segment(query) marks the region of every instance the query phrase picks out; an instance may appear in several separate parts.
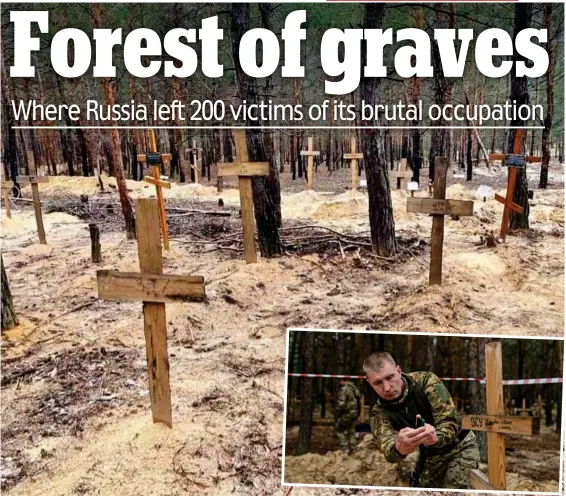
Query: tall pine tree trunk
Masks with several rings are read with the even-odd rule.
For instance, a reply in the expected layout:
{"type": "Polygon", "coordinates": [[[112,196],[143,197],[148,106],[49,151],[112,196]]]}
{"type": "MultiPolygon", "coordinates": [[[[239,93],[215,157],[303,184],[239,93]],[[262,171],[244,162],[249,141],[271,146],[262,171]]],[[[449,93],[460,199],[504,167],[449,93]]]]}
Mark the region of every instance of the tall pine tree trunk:
{"type": "MultiPolygon", "coordinates": [[[[252,181],[254,208],[260,252],[263,257],[270,257],[281,254],[281,244],[279,231],[280,193],[279,175],[273,159],[273,143],[271,133],[262,133],[261,130],[247,129],[246,134],[250,161],[263,162],[268,161],[270,165],[268,177],[254,177],[252,181]]],[[[250,29],[250,23],[249,4],[232,4],[231,29],[231,35],[232,51],[240,100],[246,100],[248,105],[259,103],[255,79],[246,74],[241,67],[239,60],[239,46],[242,35],[250,29]]],[[[247,126],[258,125],[262,122],[248,121],[247,126]]]]}
{"type": "Polygon", "coordinates": [[[18,323],[16,315],[13,306],[13,301],[8,279],[3,262],[3,258],[0,254],[1,276],[1,330],[8,330],[14,328],[18,323]]]}
{"type": "MultiPolygon", "coordinates": [[[[130,198],[127,189],[123,169],[123,163],[120,139],[119,130],[114,128],[110,130],[112,146],[112,158],[122,210],[124,216],[127,238],[130,239],[135,239],[135,219],[130,198]]],[[[101,78],[101,83],[103,87],[105,99],[105,103],[110,106],[114,104],[114,90],[111,82],[106,78],[101,78]]],[[[94,21],[94,27],[99,28],[103,27],[102,16],[102,4],[92,4],[92,13],[94,21]]]]}
{"type": "MultiPolygon", "coordinates": [[[[470,338],[468,341],[468,377],[486,377],[485,358],[485,346],[488,340],[484,338],[470,338]]],[[[468,384],[468,391],[471,404],[471,414],[484,414],[487,408],[486,401],[486,393],[485,386],[476,381],[470,381],[468,384]]],[[[475,432],[482,460],[487,460],[487,438],[484,432],[475,432]]]]}
{"type": "MultiPolygon", "coordinates": [[[[362,130],[361,148],[364,158],[368,190],[369,204],[369,216],[373,251],[380,256],[390,257],[396,254],[397,248],[395,233],[395,229],[387,163],[384,149],[383,136],[379,129],[362,130]]],[[[364,27],[368,29],[381,27],[385,12],[385,4],[364,4],[364,27]]],[[[364,78],[361,83],[360,90],[360,98],[367,102],[377,102],[379,98],[379,78],[364,78]]],[[[366,126],[378,125],[379,118],[372,121],[364,121],[366,126]]],[[[362,62],[365,66],[368,51],[364,50],[362,62]]]]}
{"type": "MultiPolygon", "coordinates": [[[[523,213],[518,213],[511,210],[510,221],[510,229],[529,229],[529,223],[528,180],[526,167],[520,167],[517,173],[517,178],[513,195],[513,201],[524,209],[523,213]]],[[[513,70],[510,75],[511,79],[511,101],[515,100],[517,107],[523,104],[529,104],[528,85],[528,81],[526,76],[520,77],[515,76],[517,71],[513,70]]],[[[514,38],[515,40],[519,32],[530,27],[533,7],[532,4],[524,3],[515,5],[514,28],[514,38]]],[[[512,154],[516,130],[512,129],[509,135],[507,146],[507,152],[512,154]]],[[[526,58],[518,53],[515,48],[513,56],[514,68],[518,61],[526,61],[526,58]]],[[[517,119],[511,121],[509,126],[524,126],[526,123],[517,116],[517,119]]],[[[525,145],[523,142],[523,150],[525,150],[525,145]]]]}
{"type": "Polygon", "coordinates": [[[554,112],[554,80],[556,61],[554,54],[554,45],[551,39],[551,24],[552,14],[554,6],[551,4],[545,4],[542,6],[544,14],[544,24],[548,33],[549,41],[546,47],[549,59],[549,66],[545,76],[546,96],[546,115],[544,121],[544,128],[542,134],[542,141],[541,146],[542,150],[542,160],[539,184],[539,188],[547,189],[548,183],[548,171],[550,159],[550,150],[549,146],[554,112]]]}

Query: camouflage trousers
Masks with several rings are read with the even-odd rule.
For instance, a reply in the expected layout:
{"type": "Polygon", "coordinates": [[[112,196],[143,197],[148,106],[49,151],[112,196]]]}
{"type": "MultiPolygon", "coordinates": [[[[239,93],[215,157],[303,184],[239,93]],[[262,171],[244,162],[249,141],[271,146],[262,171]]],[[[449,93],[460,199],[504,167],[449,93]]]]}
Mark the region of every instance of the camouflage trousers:
{"type": "Polygon", "coordinates": [[[480,456],[478,447],[477,447],[475,434],[470,431],[464,440],[460,441],[453,450],[445,455],[433,456],[427,458],[425,468],[420,478],[419,487],[430,488],[463,489],[469,488],[470,470],[478,468],[480,456]]]}
{"type": "Polygon", "coordinates": [[[340,418],[337,424],[337,435],[341,450],[346,453],[356,450],[356,439],[355,434],[357,422],[357,414],[355,418],[348,417],[340,418]]]}

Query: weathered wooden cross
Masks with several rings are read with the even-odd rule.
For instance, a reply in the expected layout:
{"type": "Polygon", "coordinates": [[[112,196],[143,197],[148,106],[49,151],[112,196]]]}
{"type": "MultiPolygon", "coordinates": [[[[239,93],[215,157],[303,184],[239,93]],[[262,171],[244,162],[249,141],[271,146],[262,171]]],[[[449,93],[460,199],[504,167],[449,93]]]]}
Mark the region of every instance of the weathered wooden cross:
{"type": "Polygon", "coordinates": [[[6,214],[8,218],[11,218],[11,205],[10,201],[9,192],[14,186],[14,183],[11,181],[2,179],[1,188],[5,205],[6,214]]]}
{"type": "Polygon", "coordinates": [[[314,157],[320,155],[320,151],[314,151],[313,141],[313,137],[308,137],[308,150],[302,150],[300,153],[301,156],[308,156],[307,183],[307,189],[314,190],[314,157]]]}
{"type": "Polygon", "coordinates": [[[40,244],[47,244],[42,215],[38,184],[41,183],[45,183],[49,182],[48,176],[40,176],[36,175],[36,169],[33,152],[29,151],[27,152],[28,164],[31,175],[27,176],[18,176],[15,181],[24,187],[31,183],[32,195],[33,201],[38,233],[40,244]]]}
{"type": "Polygon", "coordinates": [[[406,187],[406,181],[411,179],[413,175],[413,171],[407,168],[407,159],[403,157],[397,170],[391,170],[389,173],[390,181],[396,186],[391,189],[399,189],[404,190],[406,187]]]}
{"type": "Polygon", "coordinates": [[[141,273],[133,273],[103,270],[97,271],[98,299],[126,301],[143,301],[144,327],[151,407],[154,422],[161,422],[172,428],[172,415],[168,357],[165,303],[195,300],[201,301],[205,299],[204,278],[199,276],[164,275],[159,231],[158,206],[156,199],[138,199],[136,203],[136,227],[140,268],[141,273]]]}
{"type": "Polygon", "coordinates": [[[159,220],[163,241],[164,249],[169,250],[170,246],[168,232],[168,227],[162,188],[171,189],[171,183],[160,179],[160,166],[153,166],[153,176],[144,176],[144,181],[154,185],[156,189],[156,193],[159,211],[159,220]]]}
{"type": "Polygon", "coordinates": [[[461,216],[469,216],[473,215],[473,201],[456,200],[446,199],[446,178],[448,166],[448,160],[444,157],[437,157],[435,161],[436,170],[435,170],[433,198],[428,198],[412,197],[407,199],[407,212],[412,213],[420,213],[431,214],[433,218],[431,240],[431,256],[429,278],[429,285],[438,285],[442,284],[442,264],[444,229],[444,215],[461,216]]]}
{"type": "Polygon", "coordinates": [[[236,148],[236,162],[220,164],[218,164],[218,176],[222,177],[231,176],[238,176],[243,230],[244,254],[246,263],[253,263],[257,262],[257,255],[255,245],[255,230],[252,183],[252,176],[265,176],[269,175],[269,162],[250,162],[248,152],[245,131],[242,129],[237,129],[233,131],[236,148]]]}
{"type": "Polygon", "coordinates": [[[157,148],[154,130],[150,128],[149,133],[149,147],[150,151],[146,154],[138,154],[137,159],[138,161],[152,166],[152,176],[144,176],[144,182],[152,184],[156,187],[156,194],[158,202],[159,212],[159,221],[163,238],[163,245],[166,250],[170,249],[168,230],[163,193],[162,188],[171,189],[171,183],[161,180],[161,164],[163,160],[171,160],[172,154],[162,154],[157,152],[157,148]]]}
{"type": "Polygon", "coordinates": [[[500,342],[487,343],[485,351],[486,367],[486,393],[487,415],[472,415],[462,416],[462,428],[471,430],[487,432],[488,450],[488,478],[479,470],[472,470],[470,476],[470,485],[471,489],[492,490],[506,490],[505,434],[532,435],[538,434],[540,429],[540,417],[505,416],[505,408],[503,392],[503,370],[501,344],[500,342]]]}
{"type": "Polygon", "coordinates": [[[518,167],[523,167],[530,162],[537,162],[541,161],[541,157],[527,156],[522,154],[523,148],[523,141],[526,130],[521,129],[517,130],[514,138],[513,153],[508,155],[494,153],[489,155],[489,160],[500,160],[504,165],[508,166],[508,178],[506,196],[505,198],[495,193],[495,199],[504,205],[504,209],[500,234],[500,238],[504,241],[508,232],[510,220],[510,212],[512,210],[520,214],[524,213],[524,208],[513,202],[513,198],[515,189],[518,167]]]}
{"type": "Polygon", "coordinates": [[[343,159],[351,161],[351,179],[352,191],[357,191],[358,177],[358,161],[364,158],[362,153],[357,152],[357,141],[355,136],[352,136],[351,141],[351,149],[350,153],[343,154],[343,159]]]}
{"type": "Polygon", "coordinates": [[[193,139],[192,144],[192,148],[186,149],[186,152],[193,152],[193,160],[190,167],[194,170],[195,183],[198,184],[199,182],[199,172],[201,172],[198,162],[198,156],[200,152],[202,155],[202,148],[198,148],[196,144],[196,140],[193,139]]]}

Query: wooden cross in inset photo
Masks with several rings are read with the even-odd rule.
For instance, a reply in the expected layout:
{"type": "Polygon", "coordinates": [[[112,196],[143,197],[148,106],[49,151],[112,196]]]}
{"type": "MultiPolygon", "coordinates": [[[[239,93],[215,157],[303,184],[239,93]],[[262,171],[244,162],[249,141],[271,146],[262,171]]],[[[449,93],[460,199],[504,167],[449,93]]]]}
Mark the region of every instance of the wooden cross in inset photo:
{"type": "Polygon", "coordinates": [[[98,298],[102,300],[133,301],[143,301],[144,327],[151,407],[154,422],[160,422],[172,428],[172,414],[167,343],[167,334],[165,304],[184,301],[203,301],[205,297],[204,278],[199,276],[164,275],[159,230],[158,206],[156,199],[138,199],[136,203],[136,227],[140,273],[134,273],[103,270],[97,271],[98,298]]]}
{"type": "Polygon", "coordinates": [[[301,156],[308,156],[307,182],[307,189],[314,190],[314,157],[320,155],[320,151],[314,151],[313,141],[313,137],[308,137],[308,148],[305,152],[303,149],[300,153],[301,156]]]}
{"type": "Polygon", "coordinates": [[[357,152],[357,141],[355,136],[352,136],[351,141],[351,148],[350,153],[343,153],[343,159],[351,161],[351,179],[352,191],[355,192],[357,191],[358,179],[358,161],[364,158],[362,153],[357,152]]]}
{"type": "Polygon", "coordinates": [[[407,158],[402,158],[397,170],[391,170],[389,173],[390,180],[392,184],[391,189],[397,189],[406,190],[406,181],[411,179],[413,175],[413,171],[407,168],[407,158]]]}
{"type": "Polygon", "coordinates": [[[27,176],[17,176],[16,182],[22,185],[22,187],[31,184],[33,202],[39,240],[40,244],[47,244],[41,209],[41,205],[38,187],[39,183],[45,183],[49,182],[48,176],[40,176],[36,175],[36,167],[33,152],[29,151],[27,153],[28,164],[31,175],[27,176]]]}
{"type": "Polygon", "coordinates": [[[504,155],[502,154],[489,154],[490,160],[501,160],[502,164],[508,167],[508,176],[506,198],[498,194],[495,194],[495,199],[504,205],[504,209],[500,233],[500,239],[505,241],[509,228],[511,210],[521,214],[524,212],[524,208],[518,204],[514,203],[513,199],[518,170],[519,167],[525,167],[527,163],[540,161],[541,157],[527,156],[522,154],[525,131],[519,128],[515,133],[513,148],[513,154],[504,155]]]}
{"type": "Polygon", "coordinates": [[[238,176],[243,231],[244,254],[246,263],[257,263],[257,256],[255,244],[255,229],[252,180],[252,176],[269,176],[269,162],[250,162],[249,158],[245,130],[236,128],[233,132],[236,149],[236,162],[218,164],[218,177],[234,176],[238,176]]]}
{"type": "Polygon", "coordinates": [[[487,432],[488,452],[488,478],[479,470],[472,470],[470,476],[470,485],[471,489],[490,490],[506,490],[506,482],[505,434],[530,435],[537,435],[540,430],[540,417],[505,416],[505,406],[503,392],[503,370],[501,342],[487,343],[485,350],[486,368],[486,393],[487,415],[467,415],[462,417],[462,429],[487,432]]]}
{"type": "Polygon", "coordinates": [[[433,216],[431,240],[431,254],[429,280],[429,285],[438,285],[442,284],[442,265],[445,215],[460,216],[469,216],[473,215],[473,201],[457,200],[446,199],[446,179],[448,167],[448,161],[446,157],[437,157],[435,161],[436,170],[435,170],[433,198],[422,198],[412,197],[407,199],[407,213],[420,213],[429,214],[433,216]]]}

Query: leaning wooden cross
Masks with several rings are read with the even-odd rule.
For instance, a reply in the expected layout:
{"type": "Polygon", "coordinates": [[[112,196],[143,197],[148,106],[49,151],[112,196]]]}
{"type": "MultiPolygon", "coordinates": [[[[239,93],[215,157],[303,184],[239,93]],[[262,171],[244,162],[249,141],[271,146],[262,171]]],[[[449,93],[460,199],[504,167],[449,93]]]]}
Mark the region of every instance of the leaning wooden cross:
{"type": "Polygon", "coordinates": [[[1,188],[3,196],[5,206],[6,214],[8,218],[11,218],[11,205],[10,201],[9,192],[14,186],[14,182],[7,180],[2,180],[1,184],[1,188]]]}
{"type": "MultiPolygon", "coordinates": [[[[40,244],[47,244],[42,215],[38,184],[41,183],[45,183],[49,182],[48,176],[29,175],[31,176],[17,176],[16,181],[24,187],[31,183],[32,195],[33,201],[38,233],[40,244]]],[[[33,152],[27,152],[28,163],[29,169],[32,174],[36,174],[36,169],[33,152]]]]}
{"type": "Polygon", "coordinates": [[[320,155],[320,151],[314,151],[313,141],[313,137],[308,137],[308,150],[306,151],[302,150],[300,153],[301,156],[308,156],[307,182],[307,189],[314,190],[314,157],[320,155]]]}
{"type": "Polygon", "coordinates": [[[355,192],[357,191],[358,177],[358,161],[364,158],[362,153],[357,153],[357,141],[355,135],[351,139],[351,149],[350,153],[343,154],[343,159],[351,161],[351,179],[352,191],[355,192]]]}
{"type": "Polygon", "coordinates": [[[413,171],[407,168],[407,159],[403,157],[397,170],[391,170],[389,173],[390,181],[395,187],[391,189],[397,189],[406,190],[406,181],[411,179],[413,175],[413,171]]]}
{"type": "Polygon", "coordinates": [[[159,211],[159,221],[163,238],[163,245],[166,250],[170,249],[168,230],[164,200],[162,188],[171,189],[171,183],[161,180],[161,167],[162,160],[171,160],[171,154],[161,154],[156,151],[156,144],[154,131],[150,129],[150,137],[149,144],[150,152],[147,154],[139,154],[137,157],[138,161],[147,163],[153,166],[152,171],[152,176],[144,176],[144,181],[148,183],[153,184],[156,188],[156,193],[159,211]]]}
{"type": "Polygon", "coordinates": [[[136,203],[136,228],[138,243],[138,253],[141,273],[133,273],[103,270],[97,271],[98,299],[126,301],[143,301],[144,327],[151,407],[154,422],[161,422],[172,428],[172,416],[166,322],[165,303],[196,300],[201,301],[205,298],[204,278],[199,276],[164,275],[159,230],[158,206],[156,199],[138,199],[136,203]]]}
{"type": "Polygon", "coordinates": [[[253,200],[252,181],[252,176],[265,176],[269,175],[269,162],[250,162],[248,152],[245,131],[242,129],[237,129],[233,131],[236,148],[236,162],[222,164],[218,164],[218,176],[222,177],[231,176],[238,176],[243,230],[244,254],[246,263],[253,263],[257,262],[257,255],[255,245],[255,229],[253,200]]]}
{"type": "Polygon", "coordinates": [[[510,220],[510,212],[512,210],[520,214],[524,213],[524,208],[517,204],[513,200],[518,169],[526,166],[526,163],[542,161],[540,157],[528,156],[522,154],[525,131],[519,128],[515,135],[512,154],[505,155],[501,154],[489,154],[489,160],[499,160],[508,167],[508,177],[506,197],[502,197],[501,195],[495,194],[495,199],[504,205],[504,209],[500,234],[500,239],[505,240],[508,232],[510,220]]]}
{"type": "Polygon", "coordinates": [[[488,452],[488,478],[479,470],[472,470],[470,476],[470,485],[471,489],[492,490],[506,490],[505,434],[530,435],[538,435],[540,428],[540,418],[536,417],[512,416],[505,416],[505,408],[503,392],[503,371],[501,345],[500,341],[486,344],[486,391],[487,415],[468,415],[462,417],[462,429],[487,432],[488,452]]]}
{"type": "Polygon", "coordinates": [[[435,161],[436,168],[434,182],[434,198],[428,198],[412,197],[407,199],[407,212],[412,213],[420,213],[431,214],[433,218],[431,240],[431,256],[429,278],[429,285],[438,285],[442,284],[442,263],[444,231],[444,215],[461,216],[469,216],[473,215],[473,201],[456,200],[446,199],[446,178],[448,166],[448,160],[444,157],[437,157],[435,161]]]}

